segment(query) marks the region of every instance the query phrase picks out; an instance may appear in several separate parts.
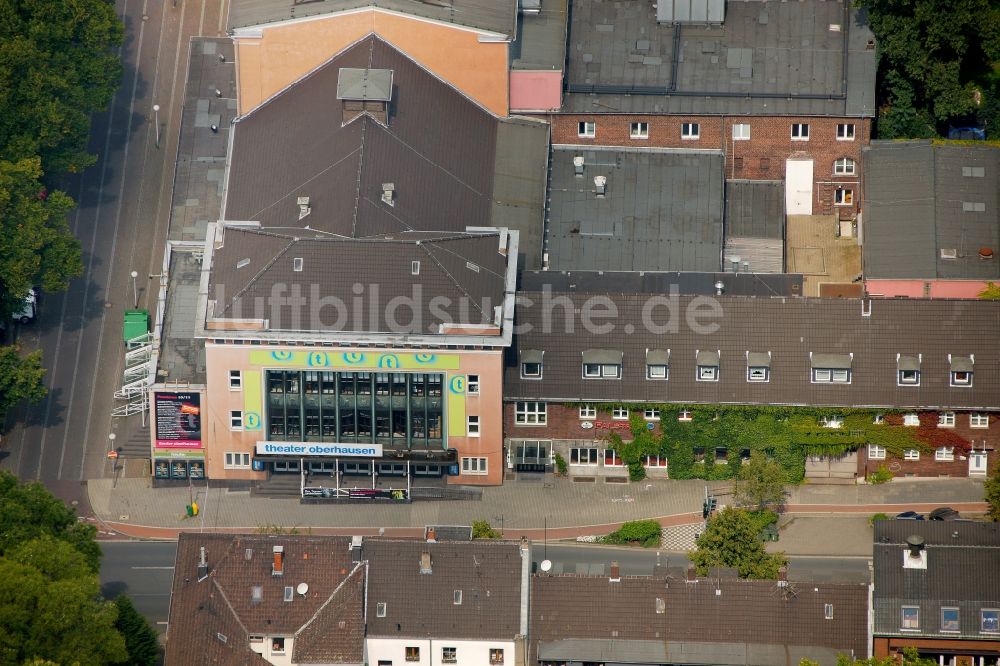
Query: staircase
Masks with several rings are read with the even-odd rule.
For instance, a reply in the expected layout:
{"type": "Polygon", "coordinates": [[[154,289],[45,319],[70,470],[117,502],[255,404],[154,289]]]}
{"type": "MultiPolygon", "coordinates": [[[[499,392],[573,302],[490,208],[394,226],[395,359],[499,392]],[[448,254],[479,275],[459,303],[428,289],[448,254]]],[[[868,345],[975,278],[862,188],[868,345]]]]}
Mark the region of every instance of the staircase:
{"type": "Polygon", "coordinates": [[[123,441],[116,442],[116,448],[120,448],[120,458],[133,458],[150,459],[150,428],[148,420],[144,426],[137,420],[129,422],[136,427],[131,428],[127,438],[123,441]]]}
{"type": "Polygon", "coordinates": [[[269,479],[257,483],[250,494],[265,497],[299,497],[301,492],[301,482],[299,473],[290,473],[288,474],[273,474],[269,479]]]}

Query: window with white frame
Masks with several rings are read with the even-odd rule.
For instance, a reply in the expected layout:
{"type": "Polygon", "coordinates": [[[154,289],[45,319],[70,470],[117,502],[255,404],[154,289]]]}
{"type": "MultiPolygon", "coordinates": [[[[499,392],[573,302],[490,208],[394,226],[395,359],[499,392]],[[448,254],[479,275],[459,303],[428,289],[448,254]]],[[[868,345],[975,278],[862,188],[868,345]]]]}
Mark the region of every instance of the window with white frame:
{"type": "Polygon", "coordinates": [[[732,126],[732,136],[733,140],[749,140],[751,135],[750,132],[750,123],[737,123],[732,126]]]}
{"type": "Polygon", "coordinates": [[[812,381],[815,383],[850,383],[850,378],[851,370],[842,368],[838,369],[814,368],[812,371],[812,381]]]}
{"type": "Polygon", "coordinates": [[[719,370],[718,366],[710,365],[699,365],[697,368],[697,381],[718,381],[719,374],[719,370]]]}
{"type": "Polygon", "coordinates": [[[1000,610],[996,609],[981,609],[981,624],[980,631],[983,633],[995,634],[1000,633],[1000,610]]]}
{"type": "Polygon", "coordinates": [[[952,371],[950,374],[950,382],[952,386],[971,386],[973,373],[970,371],[952,371]]]}
{"type": "Polygon", "coordinates": [[[700,123],[682,123],[681,128],[681,139],[690,140],[698,139],[700,135],[700,123]]]}
{"type": "Polygon", "coordinates": [[[943,632],[952,632],[957,633],[960,629],[960,617],[959,608],[955,607],[941,607],[941,625],[940,630],[943,632]]]}
{"type": "Polygon", "coordinates": [[[798,141],[807,141],[809,138],[809,124],[801,123],[793,123],[791,126],[791,139],[798,141]]]}
{"type": "Polygon", "coordinates": [[[523,362],[521,365],[521,378],[538,379],[542,377],[542,364],[539,362],[523,362]]]}
{"type": "Polygon", "coordinates": [[[846,141],[853,141],[855,138],[855,123],[842,123],[837,125],[837,140],[846,141]]]}
{"type": "Polygon", "coordinates": [[[593,121],[580,121],[578,124],[578,136],[585,138],[594,138],[596,135],[596,123],[593,121]]]}
{"type": "Polygon", "coordinates": [[[224,467],[228,469],[241,469],[250,468],[251,464],[251,455],[247,452],[225,452],[224,463],[224,467]]]}
{"type": "Polygon", "coordinates": [[[902,606],[901,613],[901,629],[905,630],[914,631],[919,630],[919,607],[913,606],[902,606]]]}
{"type": "Polygon", "coordinates": [[[911,461],[916,461],[920,459],[920,453],[919,449],[905,449],[904,452],[904,460],[911,461]]]}
{"type": "Polygon", "coordinates": [[[583,366],[583,374],[584,378],[620,378],[621,374],[621,366],[617,364],[584,363],[583,366]]]}
{"type": "Polygon", "coordinates": [[[833,604],[828,603],[824,605],[824,615],[825,619],[829,620],[833,619],[833,610],[834,612],[833,604]]]}
{"type": "Polygon", "coordinates": [[[597,413],[596,407],[592,405],[580,405],[579,408],[579,418],[584,419],[591,420],[596,419],[597,413]]]}
{"type": "Polygon", "coordinates": [[[666,456],[651,455],[647,455],[645,459],[645,466],[655,468],[666,468],[668,465],[666,456]]]}
{"type": "Polygon", "coordinates": [[[545,425],[547,422],[547,403],[539,401],[517,401],[515,405],[515,423],[519,425],[545,425]]]}
{"type": "Polygon", "coordinates": [[[854,175],[856,171],[856,164],[854,160],[848,157],[844,157],[836,160],[835,159],[834,170],[835,175],[854,175]]]}
{"type": "Polygon", "coordinates": [[[242,387],[242,374],[240,370],[229,370],[229,386],[230,390],[240,390],[242,387]]]}
{"type": "Polygon", "coordinates": [[[650,380],[668,380],[668,365],[656,364],[648,364],[647,367],[646,377],[650,380]]]}
{"type": "Polygon", "coordinates": [[[386,617],[387,606],[386,602],[377,602],[376,615],[378,618],[382,618],[386,617]]]}
{"type": "Polygon", "coordinates": [[[644,409],[644,419],[647,421],[660,421],[660,409],[644,409]]]}
{"type": "Polygon", "coordinates": [[[629,420],[629,409],[626,407],[614,407],[612,410],[612,418],[615,420],[629,420]]]}
{"type": "Polygon", "coordinates": [[[970,428],[989,428],[989,415],[985,413],[970,413],[970,428]]]}
{"type": "Polygon", "coordinates": [[[484,475],[488,474],[488,459],[485,457],[462,457],[462,473],[470,475],[484,475]]]}
{"type": "Polygon", "coordinates": [[[827,417],[823,417],[820,419],[820,423],[823,427],[837,429],[843,427],[843,416],[829,416],[827,417]]]}
{"type": "Polygon", "coordinates": [[[570,448],[570,465],[597,466],[599,457],[599,450],[596,448],[591,448],[570,448]]]}
{"type": "Polygon", "coordinates": [[[920,425],[919,419],[919,415],[916,413],[906,413],[903,417],[903,425],[913,427],[920,425]]]}
{"type": "Polygon", "coordinates": [[[920,370],[898,370],[898,384],[901,385],[918,386],[920,383],[920,370]]]}
{"type": "Polygon", "coordinates": [[[647,122],[632,122],[630,126],[630,138],[635,139],[647,139],[649,136],[649,126],[647,122]]]}
{"type": "Polygon", "coordinates": [[[441,662],[447,664],[457,664],[457,647],[442,647],[442,653],[441,662]]]}
{"type": "Polygon", "coordinates": [[[467,376],[466,389],[468,395],[479,395],[480,391],[480,376],[477,374],[471,374],[467,376]]]}
{"type": "Polygon", "coordinates": [[[769,368],[765,366],[753,366],[748,367],[747,378],[748,382],[769,382],[769,368]]]}
{"type": "Polygon", "coordinates": [[[609,467],[620,467],[625,465],[616,451],[612,449],[606,449],[604,452],[604,466],[609,467]]]}
{"type": "Polygon", "coordinates": [[[835,190],[834,204],[840,206],[853,205],[854,202],[853,197],[853,190],[848,188],[839,188],[835,190]]]}
{"type": "Polygon", "coordinates": [[[420,648],[417,646],[406,646],[404,652],[404,658],[406,662],[420,662],[420,648]]]}
{"type": "Polygon", "coordinates": [[[241,410],[230,410],[230,429],[234,431],[239,431],[243,430],[243,415],[241,410]]]}
{"type": "Polygon", "coordinates": [[[875,414],[873,418],[873,424],[875,425],[879,425],[884,424],[885,420],[885,418],[883,414],[875,414]]]}
{"type": "Polygon", "coordinates": [[[678,421],[688,422],[693,420],[693,416],[691,412],[684,410],[686,411],[681,411],[678,415],[678,421]]]}
{"type": "Polygon", "coordinates": [[[285,637],[271,637],[272,646],[271,651],[274,654],[284,654],[286,648],[285,641],[285,637]]]}
{"type": "Polygon", "coordinates": [[[955,427],[955,412],[940,412],[938,416],[939,416],[938,427],[955,427]]]}
{"type": "Polygon", "coordinates": [[[469,415],[467,418],[467,435],[470,437],[480,437],[480,417],[477,415],[469,415]]]}
{"type": "Polygon", "coordinates": [[[941,446],[937,448],[935,452],[935,461],[954,461],[954,447],[941,446]]]}
{"type": "Polygon", "coordinates": [[[868,458],[874,460],[885,459],[886,455],[886,451],[885,447],[872,444],[868,444],[868,458]]]}

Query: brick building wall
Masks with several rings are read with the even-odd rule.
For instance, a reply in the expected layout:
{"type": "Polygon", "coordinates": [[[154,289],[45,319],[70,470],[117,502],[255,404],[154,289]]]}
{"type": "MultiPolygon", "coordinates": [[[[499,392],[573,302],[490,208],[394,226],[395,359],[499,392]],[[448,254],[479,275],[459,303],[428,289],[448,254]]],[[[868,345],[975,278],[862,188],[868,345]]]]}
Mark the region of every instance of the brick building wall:
{"type": "Polygon", "coordinates": [[[986,657],[985,664],[995,664],[1000,656],[1000,641],[988,639],[981,640],[899,637],[883,637],[875,636],[873,642],[874,656],[878,658],[901,655],[906,647],[917,647],[922,655],[938,652],[945,656],[944,664],[954,657],[956,666],[979,666],[981,657],[986,657]]]}
{"type": "Polygon", "coordinates": [[[785,160],[792,157],[814,160],[813,214],[830,214],[839,209],[852,212],[859,211],[861,197],[861,148],[870,141],[871,120],[866,118],[759,116],[684,116],[605,114],[584,115],[574,114],[555,114],[550,116],[553,144],[565,144],[722,150],[726,156],[726,179],[785,180],[785,160]],[[834,174],[834,161],[846,157],[855,161],[854,175],[834,174]],[[808,141],[792,140],[792,124],[809,124],[808,141]],[[835,205],[835,191],[840,188],[849,189],[853,194],[850,205],[835,205]],[[837,140],[838,128],[842,124],[854,124],[854,140],[837,140]],[[750,136],[748,140],[733,140],[733,126],[737,124],[748,124],[750,136]],[[647,123],[649,135],[643,139],[631,136],[632,123],[647,123]],[[595,122],[594,138],[580,137],[579,129],[580,122],[595,122]],[[698,138],[682,138],[682,125],[698,124],[698,138]]]}

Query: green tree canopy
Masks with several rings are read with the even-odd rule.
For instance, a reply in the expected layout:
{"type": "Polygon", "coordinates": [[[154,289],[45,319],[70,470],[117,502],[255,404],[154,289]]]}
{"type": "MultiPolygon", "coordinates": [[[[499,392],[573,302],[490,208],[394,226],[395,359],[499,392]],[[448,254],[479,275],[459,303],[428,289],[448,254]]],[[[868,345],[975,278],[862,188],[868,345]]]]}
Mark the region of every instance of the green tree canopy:
{"type": "Polygon", "coordinates": [[[758,531],[750,514],[746,510],[727,507],[710,519],[704,532],[697,538],[696,545],[697,549],[688,553],[689,559],[695,564],[698,574],[702,576],[708,575],[711,569],[717,567],[737,568],[740,578],[763,579],[777,579],[778,569],[786,564],[787,560],[782,553],[768,554],[758,536],[758,531]]]}
{"type": "Polygon", "coordinates": [[[158,663],[159,655],[159,645],[156,633],[145,618],[138,613],[128,596],[121,595],[114,600],[118,610],[116,625],[118,630],[123,636],[128,654],[127,666],[154,666],[158,663]]]}
{"type": "MultiPolygon", "coordinates": [[[[937,660],[921,658],[915,648],[905,648],[901,660],[894,657],[871,657],[864,659],[852,658],[843,654],[838,657],[837,666],[936,666],[937,660]]],[[[818,662],[808,659],[800,660],[800,666],[819,666],[818,662]]]]}
{"type": "Polygon", "coordinates": [[[735,497],[737,504],[748,509],[759,510],[769,509],[781,505],[785,498],[784,483],[785,474],[781,465],[769,459],[763,451],[756,450],[751,452],[749,461],[742,465],[737,475],[735,490],[735,497]]]}
{"type": "Polygon", "coordinates": [[[994,467],[990,476],[984,483],[984,492],[985,500],[988,505],[988,515],[991,521],[1000,522],[1000,462],[997,462],[994,467]]]}
{"type": "Polygon", "coordinates": [[[22,357],[17,348],[12,346],[2,346],[0,350],[0,414],[13,405],[24,399],[34,403],[45,397],[47,390],[44,386],[43,380],[45,371],[41,368],[41,352],[37,351],[22,357]]]}

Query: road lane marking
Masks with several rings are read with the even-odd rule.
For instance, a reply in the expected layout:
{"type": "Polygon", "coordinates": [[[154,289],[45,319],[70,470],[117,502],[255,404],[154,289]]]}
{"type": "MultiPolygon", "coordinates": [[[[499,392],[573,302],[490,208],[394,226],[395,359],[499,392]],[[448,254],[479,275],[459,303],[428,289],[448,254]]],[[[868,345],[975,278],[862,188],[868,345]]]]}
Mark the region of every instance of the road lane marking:
{"type": "Polygon", "coordinates": [[[173,570],[175,566],[132,566],[131,569],[136,570],[173,570]]]}

